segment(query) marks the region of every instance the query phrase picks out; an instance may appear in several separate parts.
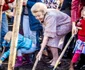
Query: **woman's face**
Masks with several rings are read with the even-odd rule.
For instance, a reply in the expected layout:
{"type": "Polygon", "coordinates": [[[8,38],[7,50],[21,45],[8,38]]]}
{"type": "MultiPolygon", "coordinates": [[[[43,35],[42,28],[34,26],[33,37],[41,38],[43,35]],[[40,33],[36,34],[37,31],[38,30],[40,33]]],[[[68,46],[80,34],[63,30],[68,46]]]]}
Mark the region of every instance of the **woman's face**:
{"type": "Polygon", "coordinates": [[[37,19],[42,23],[44,20],[44,14],[41,12],[37,12],[35,15],[36,19],[37,19]]]}

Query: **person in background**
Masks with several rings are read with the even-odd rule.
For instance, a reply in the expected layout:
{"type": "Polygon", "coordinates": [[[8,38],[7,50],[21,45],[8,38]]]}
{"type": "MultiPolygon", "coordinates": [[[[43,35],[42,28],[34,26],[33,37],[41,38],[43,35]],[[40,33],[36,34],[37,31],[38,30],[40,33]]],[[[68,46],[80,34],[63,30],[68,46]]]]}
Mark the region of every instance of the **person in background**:
{"type": "MultiPolygon", "coordinates": [[[[84,5],[85,7],[85,0],[72,0],[71,12],[72,24],[72,35],[76,34],[77,33],[76,22],[81,16],[81,11],[83,7],[84,5]]],[[[77,65],[77,68],[79,68],[83,66],[83,64],[85,64],[83,61],[84,61],[85,55],[85,54],[81,54],[80,58],[81,56],[81,58],[77,65]]]]}
{"type": "Polygon", "coordinates": [[[51,8],[58,9],[58,4],[59,6],[60,2],[59,0],[55,1],[57,0],[42,0],[42,2],[46,4],[47,8],[51,8]]]}
{"type": "MultiPolygon", "coordinates": [[[[65,13],[71,17],[71,4],[72,0],[63,0],[62,3],[62,7],[61,5],[60,11],[64,12],[65,13]]],[[[71,57],[73,49],[72,45],[74,44],[73,40],[67,49],[64,55],[65,58],[71,58],[72,56],[71,57]]],[[[68,41],[71,36],[71,32],[70,32],[65,36],[64,45],[63,45],[65,48],[65,44],[66,45],[68,41]]]]}
{"type": "Polygon", "coordinates": [[[8,26],[7,17],[5,13],[6,10],[7,12],[7,10],[12,8],[12,6],[10,4],[14,2],[14,0],[4,0],[2,11],[2,19],[1,28],[0,35],[1,33],[0,43],[0,47],[2,47],[2,43],[4,39],[5,34],[8,32],[8,26]]]}
{"type": "MultiPolygon", "coordinates": [[[[27,54],[35,52],[36,48],[36,46],[32,41],[31,39],[25,37],[20,34],[18,34],[18,38],[17,51],[17,60],[15,66],[16,67],[24,65],[23,64],[23,54],[27,54]]],[[[10,31],[8,31],[5,36],[4,38],[3,45],[2,43],[3,47],[8,47],[9,49],[5,52],[4,52],[0,58],[0,65],[2,65],[2,64],[5,60],[5,59],[9,57],[10,51],[10,47],[12,36],[12,32],[10,31]]],[[[26,58],[28,62],[29,64],[29,60],[26,58]]]]}
{"type": "Polygon", "coordinates": [[[60,11],[61,11],[69,15],[70,17],[71,15],[71,4],[72,0],[63,0],[62,7],[61,5],[60,11]]]}
{"type": "Polygon", "coordinates": [[[37,55],[37,59],[40,59],[42,55],[42,53],[44,49],[46,46],[47,45],[50,49],[52,53],[53,58],[51,63],[50,66],[47,66],[53,68],[58,58],[58,49],[61,49],[62,51],[62,47],[65,36],[70,30],[71,32],[71,18],[66,14],[58,10],[54,9],[47,9],[47,6],[43,3],[37,2],[39,3],[34,4],[32,8],[31,9],[32,13],[36,18],[37,19],[40,21],[43,27],[44,36],[43,39],[41,46],[41,48],[38,54],[37,55]]]}
{"type": "Polygon", "coordinates": [[[30,38],[33,42],[34,44],[35,42],[36,46],[40,47],[39,39],[40,35],[42,32],[42,27],[39,21],[32,15],[31,11],[31,7],[37,2],[41,2],[41,0],[24,0],[23,3],[23,7],[21,19],[21,25],[20,29],[24,29],[21,31],[23,31],[23,35],[28,38],[30,38]]]}
{"type": "Polygon", "coordinates": [[[71,62],[70,66],[70,70],[74,70],[74,69],[73,65],[76,64],[81,54],[81,53],[85,54],[85,8],[84,6],[81,12],[81,19],[77,22],[76,26],[79,28],[78,33],[78,40],[77,40],[73,53],[74,51],[74,55],[71,62]]]}
{"type": "Polygon", "coordinates": [[[76,34],[76,28],[75,24],[77,20],[81,17],[81,11],[83,7],[84,5],[85,7],[85,0],[72,0],[71,12],[72,24],[72,34],[76,34]]]}

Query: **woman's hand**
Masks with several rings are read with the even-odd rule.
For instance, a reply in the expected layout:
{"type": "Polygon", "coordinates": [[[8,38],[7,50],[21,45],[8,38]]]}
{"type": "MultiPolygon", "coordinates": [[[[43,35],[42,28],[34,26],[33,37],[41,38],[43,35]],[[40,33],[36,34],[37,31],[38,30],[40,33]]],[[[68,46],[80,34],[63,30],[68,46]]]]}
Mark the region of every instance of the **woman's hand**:
{"type": "Polygon", "coordinates": [[[38,53],[36,58],[40,60],[42,56],[42,53],[44,49],[45,48],[48,41],[48,37],[46,36],[44,36],[43,41],[41,45],[41,49],[40,49],[39,53],[38,53]]]}

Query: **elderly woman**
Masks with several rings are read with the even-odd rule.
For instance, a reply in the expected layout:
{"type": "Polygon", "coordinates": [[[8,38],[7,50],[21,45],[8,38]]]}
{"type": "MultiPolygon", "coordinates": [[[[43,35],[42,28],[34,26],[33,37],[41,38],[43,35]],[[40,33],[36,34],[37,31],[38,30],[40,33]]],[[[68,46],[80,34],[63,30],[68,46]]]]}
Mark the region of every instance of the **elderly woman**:
{"type": "Polygon", "coordinates": [[[47,9],[46,5],[42,3],[38,2],[39,3],[34,4],[32,8],[31,9],[31,10],[33,14],[36,18],[37,19],[42,23],[43,28],[44,32],[44,36],[41,46],[41,48],[37,56],[37,58],[41,59],[39,58],[41,58],[43,49],[47,46],[46,45],[49,47],[52,53],[53,57],[52,62],[50,66],[53,67],[54,67],[55,64],[57,59],[58,59],[58,49],[62,49],[62,47],[65,35],[69,32],[71,31],[71,21],[70,17],[66,14],[59,11],[55,9],[47,9]]]}

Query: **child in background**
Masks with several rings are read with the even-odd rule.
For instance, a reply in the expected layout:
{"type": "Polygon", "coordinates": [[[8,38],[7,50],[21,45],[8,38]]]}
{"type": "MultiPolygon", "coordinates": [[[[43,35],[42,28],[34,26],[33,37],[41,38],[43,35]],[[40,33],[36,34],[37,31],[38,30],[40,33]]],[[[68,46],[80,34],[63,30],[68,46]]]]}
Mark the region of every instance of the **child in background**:
{"type": "Polygon", "coordinates": [[[73,56],[70,66],[70,70],[74,70],[73,66],[76,62],[77,63],[78,60],[81,54],[81,53],[85,54],[85,8],[84,6],[81,12],[81,15],[82,19],[80,19],[78,23],[75,25],[80,28],[78,31],[78,39],[75,46],[73,53],[75,53],[73,56]]]}
{"type": "MultiPolygon", "coordinates": [[[[32,42],[33,41],[29,39],[24,37],[20,34],[19,33],[18,38],[17,51],[17,60],[15,66],[16,67],[21,66],[23,63],[22,64],[23,60],[22,62],[23,56],[22,54],[26,54],[34,52],[36,49],[35,43],[34,45],[32,42]]],[[[10,31],[8,32],[7,33],[4,38],[3,47],[7,47],[10,48],[11,41],[12,37],[12,32],[10,31]]],[[[10,53],[10,49],[6,51],[0,58],[0,65],[2,65],[2,63],[7,57],[8,59],[8,57],[10,53]]]]}

